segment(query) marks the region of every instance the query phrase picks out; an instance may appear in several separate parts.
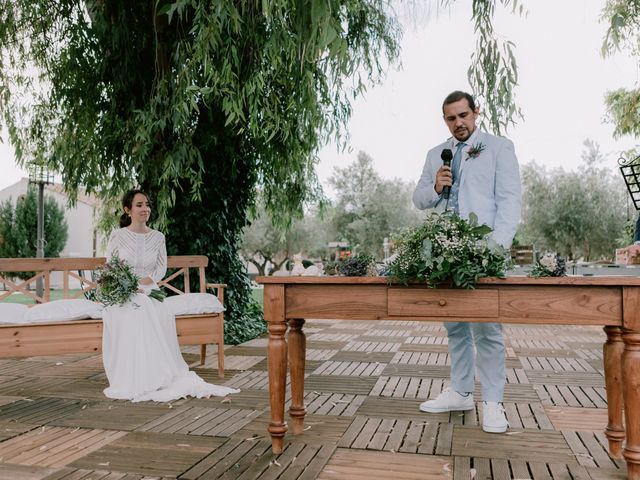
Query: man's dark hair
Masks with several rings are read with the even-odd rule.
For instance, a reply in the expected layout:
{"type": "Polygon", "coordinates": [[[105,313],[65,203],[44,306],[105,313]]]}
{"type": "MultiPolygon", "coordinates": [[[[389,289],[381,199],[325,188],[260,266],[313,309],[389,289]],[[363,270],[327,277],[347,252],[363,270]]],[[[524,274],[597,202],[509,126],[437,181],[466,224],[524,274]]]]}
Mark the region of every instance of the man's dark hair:
{"type": "Polygon", "coordinates": [[[451,93],[444,100],[442,108],[444,114],[444,106],[450,104],[451,104],[466,98],[470,107],[472,111],[476,111],[476,107],[474,98],[468,93],[459,90],[451,93]]]}

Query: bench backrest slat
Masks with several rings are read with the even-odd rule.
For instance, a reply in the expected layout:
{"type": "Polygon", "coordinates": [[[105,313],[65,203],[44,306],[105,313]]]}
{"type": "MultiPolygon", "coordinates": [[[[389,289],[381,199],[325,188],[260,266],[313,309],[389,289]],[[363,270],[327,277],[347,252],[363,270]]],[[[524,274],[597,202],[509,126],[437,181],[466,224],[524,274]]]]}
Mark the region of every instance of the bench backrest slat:
{"type": "Polygon", "coordinates": [[[47,271],[82,270],[94,270],[97,266],[102,264],[106,261],[105,257],[71,257],[67,258],[0,258],[0,272],[47,271]]]}
{"type": "Polygon", "coordinates": [[[167,258],[168,268],[177,268],[188,267],[192,268],[203,267],[208,267],[208,257],[203,255],[195,255],[189,256],[185,255],[183,256],[168,256],[167,258]]]}
{"type": "MultiPolygon", "coordinates": [[[[9,291],[1,294],[0,299],[13,292],[25,293],[40,301],[49,301],[50,277],[51,272],[61,272],[63,276],[63,298],[80,297],[84,291],[91,290],[95,285],[90,279],[82,277],[73,272],[91,271],[106,261],[106,257],[71,257],[69,258],[0,258],[0,282],[6,281],[5,285],[9,291]],[[24,282],[14,283],[9,280],[3,272],[36,272],[36,276],[24,282]],[[40,299],[26,290],[28,285],[33,285],[37,277],[42,277],[44,281],[44,298],[40,299]],[[82,292],[72,295],[69,286],[69,280],[70,276],[81,283],[82,292]]],[[[208,264],[208,257],[201,255],[194,255],[190,256],[168,256],[167,265],[169,269],[178,270],[159,282],[177,293],[189,293],[190,289],[189,282],[189,268],[198,268],[199,292],[206,293],[206,282],[205,269],[208,264]],[[171,286],[168,282],[181,276],[183,277],[183,291],[171,286]]]]}

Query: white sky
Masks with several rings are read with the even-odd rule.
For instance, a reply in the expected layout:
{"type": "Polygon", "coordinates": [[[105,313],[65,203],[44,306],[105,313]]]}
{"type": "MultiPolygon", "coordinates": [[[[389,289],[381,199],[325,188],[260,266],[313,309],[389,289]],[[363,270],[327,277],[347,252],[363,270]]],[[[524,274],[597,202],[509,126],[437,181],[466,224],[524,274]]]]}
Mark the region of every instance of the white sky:
{"type": "MultiPolygon", "coordinates": [[[[497,32],[515,43],[520,77],[515,97],[526,118],[506,134],[515,142],[519,162],[526,163],[534,159],[540,164],[550,167],[560,166],[572,171],[579,164],[583,139],[589,138],[599,143],[613,170],[620,152],[640,144],[640,139],[628,138],[613,140],[613,126],[604,122],[604,91],[625,87],[634,87],[640,78],[638,63],[626,53],[604,60],[599,53],[606,26],[598,20],[605,0],[536,0],[522,3],[529,9],[526,18],[499,11],[494,26],[497,32]]],[[[364,150],[373,158],[375,167],[382,177],[417,180],[423,164],[426,151],[450,136],[441,117],[441,102],[450,91],[458,89],[469,90],[466,73],[475,42],[470,17],[470,1],[457,1],[451,9],[406,28],[402,44],[402,70],[390,71],[384,84],[371,89],[354,104],[352,118],[349,124],[351,150],[340,155],[332,144],[320,150],[319,176],[329,195],[327,180],[336,165],[343,167],[355,160],[358,150],[364,150]]],[[[14,163],[11,147],[6,142],[0,145],[0,190],[25,175],[14,163]]]]}

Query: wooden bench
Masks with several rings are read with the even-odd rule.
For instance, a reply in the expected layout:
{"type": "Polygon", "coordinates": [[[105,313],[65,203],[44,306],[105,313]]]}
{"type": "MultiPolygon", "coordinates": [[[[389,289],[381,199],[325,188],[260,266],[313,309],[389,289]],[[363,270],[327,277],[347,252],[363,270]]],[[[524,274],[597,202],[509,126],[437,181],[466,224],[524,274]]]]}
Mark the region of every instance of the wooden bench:
{"type": "MultiPolygon", "coordinates": [[[[95,258],[32,258],[18,259],[0,258],[0,280],[8,291],[0,292],[0,302],[14,292],[26,295],[38,303],[50,302],[52,273],[59,272],[62,276],[62,292],[65,299],[82,298],[86,292],[96,287],[89,273],[107,260],[103,257],[95,258]],[[34,272],[28,280],[14,281],[2,272],[34,272]],[[42,297],[30,289],[38,279],[42,279],[43,287],[42,297]],[[70,283],[79,284],[80,289],[70,289],[70,283]]],[[[82,320],[29,324],[0,324],[0,358],[13,357],[23,357],[91,352],[100,352],[102,345],[102,320],[82,320]]],[[[175,317],[179,345],[201,345],[200,364],[204,365],[207,344],[218,344],[218,368],[220,377],[224,377],[224,313],[182,315],[175,317]]],[[[168,256],[168,269],[173,272],[159,282],[159,286],[178,294],[190,293],[190,269],[197,269],[200,290],[203,294],[209,289],[214,289],[220,302],[224,305],[224,284],[206,283],[205,271],[209,259],[205,256],[168,256]],[[183,289],[178,288],[171,283],[183,278],[183,289]]]]}

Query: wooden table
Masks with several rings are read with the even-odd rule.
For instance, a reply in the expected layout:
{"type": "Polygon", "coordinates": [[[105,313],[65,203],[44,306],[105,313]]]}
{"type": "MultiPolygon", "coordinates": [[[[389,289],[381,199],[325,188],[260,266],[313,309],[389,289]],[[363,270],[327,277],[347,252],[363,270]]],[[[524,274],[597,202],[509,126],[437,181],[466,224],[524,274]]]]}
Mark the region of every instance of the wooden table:
{"type": "Polygon", "coordinates": [[[303,326],[306,319],[462,321],[497,322],[527,324],[557,324],[602,325],[606,334],[604,349],[604,365],[608,407],[608,424],[605,429],[611,456],[626,459],[629,479],[640,480],[640,278],[618,276],[602,277],[569,277],[533,279],[525,277],[510,277],[506,279],[483,279],[475,291],[444,288],[430,289],[423,285],[404,286],[391,283],[384,277],[258,277],[257,281],[264,285],[264,316],[268,326],[268,366],[271,419],[268,429],[272,439],[272,449],[275,454],[282,453],[287,426],[284,420],[285,391],[287,367],[290,373],[292,400],[289,412],[294,435],[304,430],[304,372],[306,343],[303,326]],[[625,420],[624,425],[622,419],[623,404],[625,420]]]}

